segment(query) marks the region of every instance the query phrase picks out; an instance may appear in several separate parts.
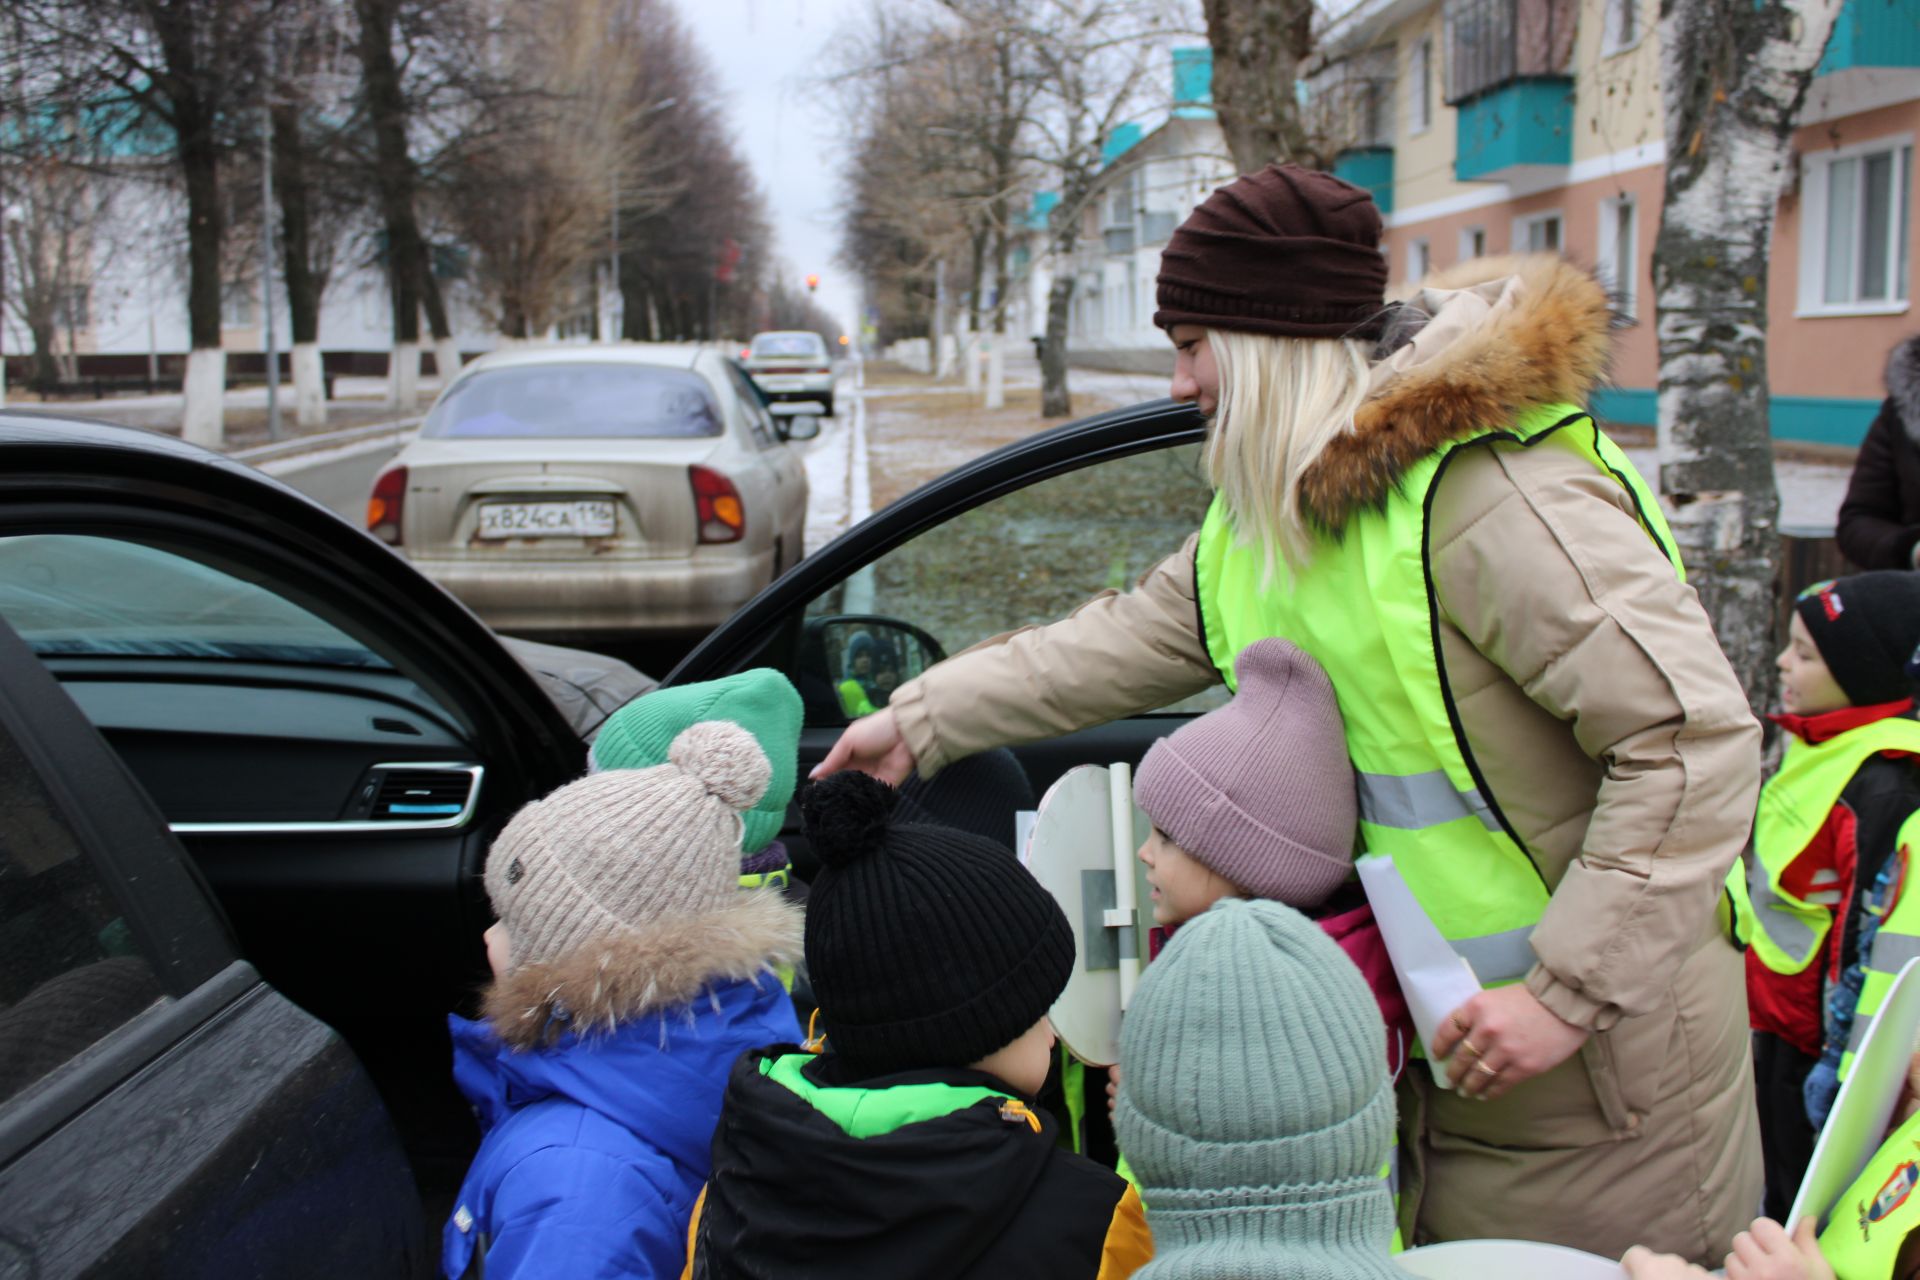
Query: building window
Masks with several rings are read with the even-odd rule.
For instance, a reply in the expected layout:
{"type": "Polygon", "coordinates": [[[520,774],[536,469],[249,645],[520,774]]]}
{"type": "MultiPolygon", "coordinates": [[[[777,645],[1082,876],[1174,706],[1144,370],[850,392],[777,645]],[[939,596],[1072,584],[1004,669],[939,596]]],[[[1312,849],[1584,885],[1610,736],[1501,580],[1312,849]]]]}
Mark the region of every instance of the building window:
{"type": "Polygon", "coordinates": [[[1486,256],[1487,249],[1485,228],[1480,227],[1469,227],[1461,229],[1459,257],[1462,261],[1476,259],[1486,256]]]}
{"type": "Polygon", "coordinates": [[[1803,191],[1807,197],[1802,233],[1800,310],[1802,314],[1903,311],[1909,296],[1909,224],[1912,183],[1912,142],[1906,139],[1878,141],[1807,158],[1803,191]]]}
{"type": "Polygon", "coordinates": [[[1638,0],[1606,0],[1601,51],[1603,56],[1610,56],[1635,47],[1639,42],[1641,30],[1638,0]]]}
{"type": "Polygon", "coordinates": [[[235,281],[228,284],[223,290],[221,324],[228,328],[246,328],[255,325],[256,308],[255,285],[254,281],[235,281]]]}
{"type": "Polygon", "coordinates": [[[1620,320],[1631,322],[1636,319],[1638,272],[1637,237],[1637,203],[1631,195],[1601,201],[1597,263],[1602,278],[1609,287],[1614,308],[1620,320]]]}
{"type": "Polygon", "coordinates": [[[79,285],[61,289],[56,306],[56,327],[63,330],[84,330],[90,327],[90,314],[89,310],[90,290],[86,285],[79,285]]]}
{"type": "Polygon", "coordinates": [[[1515,220],[1513,241],[1516,252],[1535,253],[1558,253],[1562,243],[1562,218],[1559,212],[1550,212],[1522,217],[1515,220]]]}
{"type": "Polygon", "coordinates": [[[1409,283],[1417,284],[1430,273],[1431,265],[1430,243],[1428,239],[1422,238],[1411,241],[1408,248],[1407,279],[1409,283]]]}
{"type": "Polygon", "coordinates": [[[1410,135],[1419,135],[1431,127],[1432,77],[1432,37],[1424,37],[1413,45],[1409,53],[1407,82],[1408,86],[1407,127],[1410,135]]]}

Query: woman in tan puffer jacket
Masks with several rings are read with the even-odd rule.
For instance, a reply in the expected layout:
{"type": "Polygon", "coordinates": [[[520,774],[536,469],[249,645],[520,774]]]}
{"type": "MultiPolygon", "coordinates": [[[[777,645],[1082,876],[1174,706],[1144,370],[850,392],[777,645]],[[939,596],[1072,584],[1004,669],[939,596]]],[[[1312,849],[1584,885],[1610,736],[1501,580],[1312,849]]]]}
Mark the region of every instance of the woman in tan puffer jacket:
{"type": "MultiPolygon", "coordinates": [[[[1310,583],[1314,558],[1352,564],[1351,543],[1378,545],[1389,507],[1405,512],[1410,474],[1425,484],[1422,628],[1395,641],[1437,669],[1455,740],[1478,785],[1461,794],[1526,857],[1548,894],[1511,977],[1457,1010],[1433,1048],[1451,1059],[1453,1090],[1411,1071],[1402,1086],[1402,1221],[1412,1242],[1505,1236],[1551,1241],[1614,1257],[1637,1242],[1713,1265],[1756,1210],[1761,1182],[1740,955],[1728,929],[1723,882],[1747,838],[1759,781],[1759,730],[1694,592],[1678,579],[1635,487],[1576,449],[1513,430],[1551,406],[1586,403],[1610,346],[1607,299],[1593,279],[1553,257],[1477,261],[1432,282],[1384,327],[1378,215],[1366,194],[1332,177],[1276,166],[1216,191],[1177,232],[1163,257],[1157,318],[1177,347],[1173,393],[1210,416],[1209,472],[1234,531],[1275,558],[1258,594],[1310,583]]],[[[1203,620],[1246,608],[1196,587],[1197,535],[1126,594],[1105,593],[1062,621],[989,640],[899,688],[888,709],[851,725],[817,773],[853,766],[896,781],[989,747],[1045,738],[1167,705],[1223,679],[1203,620]]],[[[1349,735],[1387,683],[1411,678],[1393,666],[1335,686],[1349,735]]],[[[1392,576],[1336,586],[1365,598],[1392,576]]]]}

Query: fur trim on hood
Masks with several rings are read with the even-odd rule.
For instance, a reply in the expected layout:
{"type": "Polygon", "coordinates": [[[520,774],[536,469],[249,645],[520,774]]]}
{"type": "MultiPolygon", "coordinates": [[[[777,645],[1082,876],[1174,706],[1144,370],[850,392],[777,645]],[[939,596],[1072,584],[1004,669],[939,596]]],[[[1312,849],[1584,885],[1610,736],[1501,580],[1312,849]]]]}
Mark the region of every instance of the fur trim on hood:
{"type": "Polygon", "coordinates": [[[1509,291],[1514,302],[1432,355],[1379,385],[1358,408],[1352,431],[1331,441],[1300,479],[1298,497],[1307,519],[1337,536],[1356,512],[1381,506],[1411,467],[1448,441],[1493,424],[1509,423],[1527,408],[1564,401],[1583,405],[1606,370],[1611,348],[1611,314],[1606,292],[1592,275],[1553,255],[1475,259],[1428,279],[1422,292],[1466,289],[1517,276],[1509,291]]]}
{"type": "Polygon", "coordinates": [[[1920,445],[1920,333],[1895,345],[1889,353],[1885,376],[1886,389],[1906,433],[1913,442],[1920,445]]]}
{"type": "Polygon", "coordinates": [[[802,953],[803,914],[776,890],[744,890],[735,902],[712,912],[658,920],[643,931],[607,937],[581,946],[557,960],[513,969],[484,992],[482,1016],[502,1041],[517,1051],[551,1044],[570,1031],[582,1036],[610,1031],[622,1022],[689,1003],[714,984],[749,979],[768,968],[796,961],[802,953]]]}

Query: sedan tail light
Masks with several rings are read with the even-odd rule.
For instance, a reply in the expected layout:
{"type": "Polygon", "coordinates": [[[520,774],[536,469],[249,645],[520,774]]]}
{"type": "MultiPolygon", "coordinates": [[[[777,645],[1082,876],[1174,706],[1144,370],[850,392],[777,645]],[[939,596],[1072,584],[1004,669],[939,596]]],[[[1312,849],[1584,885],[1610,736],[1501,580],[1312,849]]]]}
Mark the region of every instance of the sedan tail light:
{"type": "Polygon", "coordinates": [[[699,543],[705,544],[734,542],[742,538],[745,526],[743,505],[737,490],[731,481],[722,474],[703,466],[689,466],[689,477],[696,505],[699,543]]]}
{"type": "Polygon", "coordinates": [[[398,546],[402,543],[401,521],[408,474],[406,466],[395,466],[377,476],[368,504],[366,525],[369,532],[389,545],[398,546]]]}

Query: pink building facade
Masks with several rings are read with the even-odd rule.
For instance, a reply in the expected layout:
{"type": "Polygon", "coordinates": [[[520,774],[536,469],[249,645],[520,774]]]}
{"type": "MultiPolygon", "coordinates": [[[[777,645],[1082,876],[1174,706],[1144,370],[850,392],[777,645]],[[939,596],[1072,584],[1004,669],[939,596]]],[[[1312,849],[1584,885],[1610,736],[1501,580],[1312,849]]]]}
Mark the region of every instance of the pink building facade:
{"type": "MultiPolygon", "coordinates": [[[[1371,0],[1328,33],[1329,67],[1316,80],[1351,93],[1355,65],[1368,68],[1376,98],[1365,136],[1342,152],[1336,171],[1373,190],[1388,220],[1385,248],[1395,281],[1404,286],[1470,257],[1550,248],[1597,269],[1609,283],[1622,319],[1611,388],[1599,395],[1595,410],[1617,423],[1654,423],[1657,369],[1651,260],[1661,210],[1665,146],[1661,133],[1655,0],[1371,0]]],[[[1912,310],[1920,221],[1912,215],[1914,139],[1920,138],[1920,0],[1849,0],[1796,134],[1794,182],[1778,208],[1770,266],[1768,351],[1772,433],[1780,440],[1856,445],[1883,399],[1885,352],[1920,327],[1912,310]]]]}

